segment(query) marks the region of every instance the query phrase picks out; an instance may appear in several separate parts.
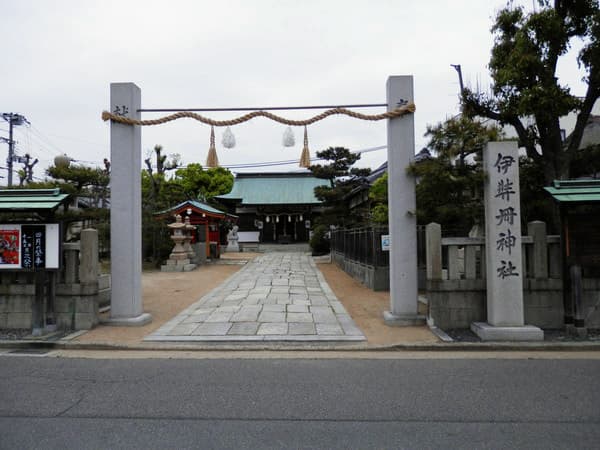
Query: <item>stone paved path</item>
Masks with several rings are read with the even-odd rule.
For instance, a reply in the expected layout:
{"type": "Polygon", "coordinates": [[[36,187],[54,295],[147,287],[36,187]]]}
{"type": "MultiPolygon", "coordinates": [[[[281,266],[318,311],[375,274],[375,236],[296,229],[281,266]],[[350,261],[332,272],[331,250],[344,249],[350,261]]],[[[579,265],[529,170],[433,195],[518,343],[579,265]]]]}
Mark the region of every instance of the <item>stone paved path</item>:
{"type": "Polygon", "coordinates": [[[225,282],[144,339],[146,341],[359,341],[365,340],[363,333],[355,324],[326,282],[310,255],[301,253],[268,253],[254,259],[225,282]]]}

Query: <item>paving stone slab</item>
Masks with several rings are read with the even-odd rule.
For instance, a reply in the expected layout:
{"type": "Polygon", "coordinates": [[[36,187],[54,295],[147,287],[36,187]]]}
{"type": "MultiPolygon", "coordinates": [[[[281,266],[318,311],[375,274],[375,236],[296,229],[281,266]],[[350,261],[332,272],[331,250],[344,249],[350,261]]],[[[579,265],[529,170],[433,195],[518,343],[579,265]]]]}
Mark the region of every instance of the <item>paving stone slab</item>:
{"type": "Polygon", "coordinates": [[[200,326],[199,325],[198,323],[193,323],[191,324],[181,324],[171,329],[169,333],[167,334],[174,335],[189,335],[200,326]]]}
{"type": "Polygon", "coordinates": [[[214,311],[205,321],[206,323],[221,322],[229,322],[234,313],[232,312],[220,312],[214,311]]]}
{"type": "Polygon", "coordinates": [[[257,322],[243,322],[239,323],[234,323],[228,332],[228,335],[256,335],[258,328],[260,324],[257,322]]]}
{"type": "Polygon", "coordinates": [[[330,301],[329,304],[332,308],[335,313],[345,313],[346,311],[341,302],[337,301],[330,301]]]}
{"type": "Polygon", "coordinates": [[[288,294],[289,292],[289,287],[285,286],[281,286],[273,285],[272,289],[271,287],[270,295],[277,294],[288,294]]]}
{"type": "Polygon", "coordinates": [[[262,306],[262,311],[269,312],[285,312],[286,310],[286,305],[272,304],[266,304],[262,306]]]}
{"type": "Polygon", "coordinates": [[[213,312],[215,308],[196,308],[198,309],[193,309],[188,313],[191,315],[198,315],[209,314],[213,312]]]}
{"type": "Polygon", "coordinates": [[[200,325],[193,331],[192,335],[226,335],[229,330],[232,326],[232,324],[228,322],[218,322],[214,323],[205,323],[200,325]]]}
{"type": "Polygon", "coordinates": [[[247,306],[258,305],[262,303],[260,298],[247,298],[241,302],[240,306],[247,306]]]}
{"type": "Polygon", "coordinates": [[[332,312],[313,312],[312,314],[315,323],[333,323],[337,324],[338,322],[336,317],[334,313],[332,312]]]}
{"type": "Polygon", "coordinates": [[[325,298],[318,298],[314,299],[309,299],[309,302],[312,304],[310,305],[319,306],[325,306],[329,305],[329,301],[325,298]]]}
{"type": "Polygon", "coordinates": [[[257,335],[286,335],[288,332],[288,323],[262,323],[259,327],[258,332],[257,330],[257,335]]]}
{"type": "Polygon", "coordinates": [[[295,312],[288,312],[286,320],[288,321],[286,322],[309,322],[311,323],[315,320],[313,320],[313,316],[311,313],[295,312]]]}
{"type": "Polygon", "coordinates": [[[289,335],[315,335],[316,333],[315,327],[314,323],[310,323],[304,322],[306,323],[289,323],[289,335]]]}
{"type": "Polygon", "coordinates": [[[197,323],[204,322],[210,315],[210,313],[206,313],[202,314],[194,314],[190,315],[181,322],[183,324],[187,324],[194,323],[199,324],[197,323]]]}
{"type": "Polygon", "coordinates": [[[278,312],[264,311],[262,312],[261,312],[258,318],[259,323],[260,322],[277,322],[284,323],[286,314],[283,312],[278,312]]]}
{"type": "Polygon", "coordinates": [[[342,335],[344,334],[343,330],[339,324],[323,323],[316,323],[316,330],[318,335],[342,335]]]}
{"type": "Polygon", "coordinates": [[[216,308],[214,312],[220,313],[229,312],[237,312],[241,307],[242,306],[229,304],[227,305],[224,304],[216,308]]]}
{"type": "Polygon", "coordinates": [[[341,323],[341,326],[343,330],[345,335],[350,336],[363,336],[363,334],[361,330],[353,323],[341,323]]]}
{"type": "Polygon", "coordinates": [[[310,305],[310,301],[306,299],[307,300],[299,300],[301,299],[296,300],[292,299],[292,304],[297,305],[309,306],[310,305]]]}
{"type": "Polygon", "coordinates": [[[291,287],[289,291],[290,294],[295,295],[302,295],[308,297],[308,290],[307,292],[306,288],[296,287],[291,287]]]}
{"type": "Polygon", "coordinates": [[[232,316],[230,320],[232,322],[256,322],[259,314],[263,306],[248,306],[243,308],[232,316]]]}
{"type": "Polygon", "coordinates": [[[300,305],[293,303],[295,304],[288,304],[287,307],[287,312],[290,313],[308,313],[309,309],[308,305],[300,305]]]}
{"type": "Polygon", "coordinates": [[[248,297],[258,294],[258,295],[267,294],[270,292],[271,288],[270,286],[260,286],[262,287],[257,287],[251,290],[249,293],[248,297]]]}

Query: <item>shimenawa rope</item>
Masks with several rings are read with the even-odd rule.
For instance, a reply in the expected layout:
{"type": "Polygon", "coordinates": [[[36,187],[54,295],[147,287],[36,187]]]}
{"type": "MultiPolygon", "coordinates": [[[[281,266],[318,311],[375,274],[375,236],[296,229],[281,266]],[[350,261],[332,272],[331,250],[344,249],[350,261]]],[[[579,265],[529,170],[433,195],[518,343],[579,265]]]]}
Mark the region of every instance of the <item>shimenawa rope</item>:
{"type": "Polygon", "coordinates": [[[400,117],[410,113],[414,113],[415,107],[414,103],[410,103],[405,105],[384,113],[374,115],[370,115],[359,113],[343,108],[335,108],[327,110],[320,114],[304,120],[292,120],[261,110],[252,112],[231,120],[216,120],[208,118],[196,113],[187,111],[178,112],[158,119],[142,120],[135,119],[111,113],[107,111],[102,111],[102,120],[106,121],[110,120],[114,122],[130,125],[148,126],[153,125],[158,125],[182,118],[191,118],[206,124],[219,127],[237,125],[257,117],[264,117],[285,125],[294,126],[303,126],[310,125],[332,115],[345,115],[353,118],[370,121],[375,121],[400,117]]]}

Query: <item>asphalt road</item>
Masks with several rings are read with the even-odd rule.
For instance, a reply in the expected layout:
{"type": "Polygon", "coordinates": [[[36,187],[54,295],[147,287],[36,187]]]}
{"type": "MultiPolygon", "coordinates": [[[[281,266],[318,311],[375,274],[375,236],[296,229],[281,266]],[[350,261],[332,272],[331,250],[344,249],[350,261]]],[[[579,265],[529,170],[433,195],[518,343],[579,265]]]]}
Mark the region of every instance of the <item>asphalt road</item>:
{"type": "Polygon", "coordinates": [[[167,359],[127,360],[0,356],[0,449],[88,449],[279,448],[470,448],[600,448],[600,360],[187,360],[167,359]]]}

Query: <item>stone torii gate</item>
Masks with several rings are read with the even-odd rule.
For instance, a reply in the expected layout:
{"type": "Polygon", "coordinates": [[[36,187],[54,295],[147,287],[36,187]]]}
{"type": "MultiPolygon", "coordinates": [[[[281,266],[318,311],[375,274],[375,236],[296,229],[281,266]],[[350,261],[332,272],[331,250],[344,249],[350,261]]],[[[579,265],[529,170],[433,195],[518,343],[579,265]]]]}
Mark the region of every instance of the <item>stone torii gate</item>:
{"type": "MultiPolygon", "coordinates": [[[[111,310],[108,324],[136,326],[145,324],[152,320],[150,314],[144,312],[141,288],[141,127],[111,120],[110,130],[111,164],[110,184],[111,188],[111,269],[112,287],[111,310]]],[[[388,119],[387,133],[390,246],[390,310],[384,313],[386,324],[400,326],[424,323],[424,317],[418,315],[417,261],[416,234],[416,214],[415,179],[406,173],[406,168],[414,158],[414,114],[388,119]]],[[[141,89],[133,83],[110,83],[110,110],[112,114],[137,120],[141,120],[141,89]]],[[[390,76],[387,82],[387,108],[389,112],[403,105],[413,102],[413,76],[390,76]]]]}

